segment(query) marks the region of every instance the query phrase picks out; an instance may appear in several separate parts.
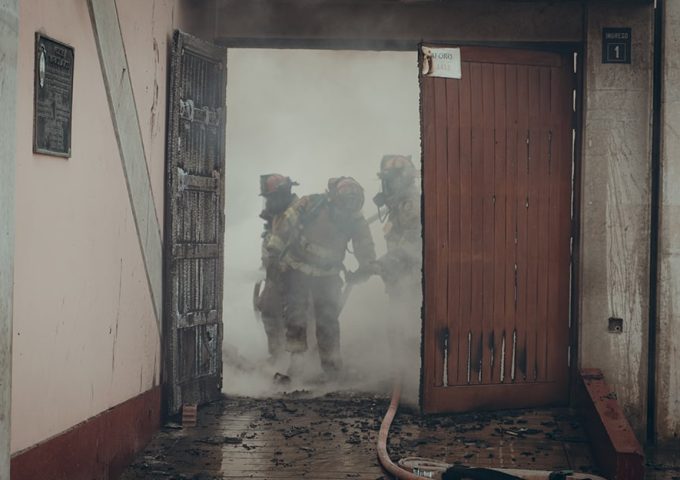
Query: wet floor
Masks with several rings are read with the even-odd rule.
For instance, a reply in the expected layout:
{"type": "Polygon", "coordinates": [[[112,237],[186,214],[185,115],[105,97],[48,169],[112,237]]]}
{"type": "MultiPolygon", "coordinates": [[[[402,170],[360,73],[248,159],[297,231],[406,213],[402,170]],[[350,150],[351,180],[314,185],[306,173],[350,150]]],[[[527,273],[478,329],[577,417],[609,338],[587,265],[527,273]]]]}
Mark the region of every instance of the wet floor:
{"type": "MultiPolygon", "coordinates": [[[[176,425],[166,426],[124,474],[122,480],[202,480],[236,478],[271,479],[388,479],[377,462],[376,443],[380,423],[389,403],[389,398],[365,394],[337,393],[309,399],[304,391],[267,399],[232,397],[200,409],[197,427],[183,429],[176,425]]],[[[569,469],[586,472],[595,471],[586,436],[576,415],[567,409],[533,410],[438,416],[419,416],[417,412],[401,409],[394,421],[389,437],[388,450],[393,461],[410,456],[421,456],[451,463],[512,468],[569,469]]],[[[660,480],[674,477],[653,477],[660,480]]]]}
{"type": "Polygon", "coordinates": [[[646,480],[680,480],[680,449],[676,448],[674,449],[666,449],[650,450],[646,452],[646,480]]]}

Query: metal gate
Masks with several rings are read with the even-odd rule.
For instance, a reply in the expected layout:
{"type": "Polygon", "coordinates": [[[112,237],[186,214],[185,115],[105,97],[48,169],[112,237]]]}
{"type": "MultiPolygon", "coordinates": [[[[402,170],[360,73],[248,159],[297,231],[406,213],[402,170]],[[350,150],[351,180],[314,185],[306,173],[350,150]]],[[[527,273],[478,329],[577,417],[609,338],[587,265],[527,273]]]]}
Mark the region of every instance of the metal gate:
{"type": "Polygon", "coordinates": [[[423,404],[427,412],[524,407],[567,403],[568,383],[572,162],[573,64],[571,56],[555,53],[474,47],[462,47],[461,79],[421,77],[424,171],[424,229],[425,299],[423,404]]]}
{"type": "Polygon", "coordinates": [[[201,404],[218,398],[221,391],[222,362],[221,358],[222,336],[223,247],[224,227],[223,201],[224,191],[224,150],[226,75],[226,54],[224,50],[180,32],[175,32],[171,57],[167,158],[166,164],[164,298],[164,398],[166,414],[176,414],[183,404],[201,404]]]}

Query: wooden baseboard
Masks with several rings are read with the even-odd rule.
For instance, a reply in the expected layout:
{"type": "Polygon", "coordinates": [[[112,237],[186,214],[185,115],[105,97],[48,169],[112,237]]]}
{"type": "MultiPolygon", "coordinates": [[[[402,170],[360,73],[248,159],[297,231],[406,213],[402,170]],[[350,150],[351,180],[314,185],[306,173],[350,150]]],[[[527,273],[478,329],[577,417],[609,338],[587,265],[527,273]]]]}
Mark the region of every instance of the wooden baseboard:
{"type": "Polygon", "coordinates": [[[154,388],[135,397],[79,424],[65,432],[14,455],[11,460],[11,480],[107,480],[117,478],[132,460],[135,454],[146,446],[154,434],[160,427],[161,387],[154,388]]]}
{"type": "Polygon", "coordinates": [[[642,448],[616,399],[615,393],[605,382],[602,372],[597,369],[585,369],[580,372],[578,381],[576,397],[576,405],[584,416],[586,429],[588,433],[592,450],[598,467],[607,478],[613,480],[639,480],[644,478],[644,456],[642,448]]]}

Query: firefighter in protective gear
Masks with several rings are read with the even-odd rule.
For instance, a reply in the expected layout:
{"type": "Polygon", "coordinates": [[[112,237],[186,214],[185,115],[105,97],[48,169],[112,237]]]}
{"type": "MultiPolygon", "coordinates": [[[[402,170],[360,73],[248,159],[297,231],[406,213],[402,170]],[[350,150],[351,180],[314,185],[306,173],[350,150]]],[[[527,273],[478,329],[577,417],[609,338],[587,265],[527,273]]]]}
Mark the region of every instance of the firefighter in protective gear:
{"type": "Polygon", "coordinates": [[[377,271],[375,247],[368,224],[361,211],[364,201],[364,189],[351,177],[330,178],[327,193],[302,197],[285,212],[282,221],[276,224],[267,247],[268,254],[278,260],[284,280],[284,316],[286,331],[286,348],[291,354],[291,369],[295,370],[296,359],[308,349],[306,332],[308,306],[310,301],[315,320],[317,340],[322,369],[328,378],[335,378],[341,369],[339,316],[342,306],[342,290],[343,282],[340,276],[348,243],[352,241],[353,253],[360,264],[352,281],[364,280],[377,271]]]}
{"type": "Polygon", "coordinates": [[[379,176],[382,190],[373,200],[379,208],[387,208],[387,214],[384,231],[387,253],[380,258],[381,274],[388,294],[392,299],[421,286],[422,250],[420,193],[416,185],[417,172],[409,156],[399,155],[386,155],[381,159],[379,176]]]}
{"type": "Polygon", "coordinates": [[[283,320],[282,285],[279,267],[273,263],[272,257],[267,254],[266,248],[275,227],[282,219],[285,211],[291,204],[298,200],[298,196],[292,193],[292,187],[299,184],[286,176],[279,174],[260,175],[260,194],[265,200],[265,207],[259,216],[265,221],[264,230],[262,234],[262,264],[266,272],[265,287],[257,300],[256,307],[260,312],[267,337],[270,361],[276,362],[285,351],[285,332],[283,320]]]}

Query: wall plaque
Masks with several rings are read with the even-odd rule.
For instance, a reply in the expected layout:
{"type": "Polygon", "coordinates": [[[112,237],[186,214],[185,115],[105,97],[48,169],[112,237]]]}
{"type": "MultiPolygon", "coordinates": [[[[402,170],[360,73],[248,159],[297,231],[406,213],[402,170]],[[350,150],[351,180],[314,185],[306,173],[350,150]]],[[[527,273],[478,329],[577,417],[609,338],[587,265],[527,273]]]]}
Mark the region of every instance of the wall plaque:
{"type": "Polygon", "coordinates": [[[603,28],[603,42],[602,63],[614,63],[631,64],[631,28],[603,28]]]}
{"type": "Polygon", "coordinates": [[[34,110],[34,119],[33,152],[65,157],[71,157],[71,135],[74,55],[74,49],[69,46],[36,32],[35,53],[34,110]]]}

